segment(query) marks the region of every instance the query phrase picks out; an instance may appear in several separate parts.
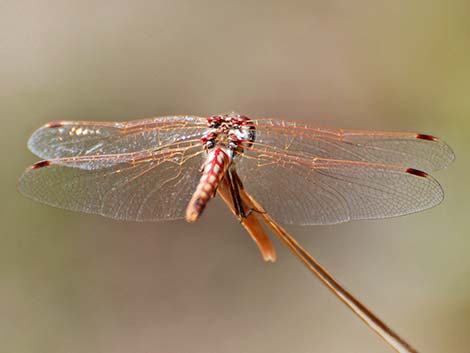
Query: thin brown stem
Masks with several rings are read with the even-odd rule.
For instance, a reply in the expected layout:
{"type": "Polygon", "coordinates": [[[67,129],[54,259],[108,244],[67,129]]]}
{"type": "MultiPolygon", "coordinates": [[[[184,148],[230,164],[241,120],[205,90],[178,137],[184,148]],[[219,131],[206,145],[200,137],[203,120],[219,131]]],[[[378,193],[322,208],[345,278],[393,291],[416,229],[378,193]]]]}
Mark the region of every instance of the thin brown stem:
{"type": "Polygon", "coordinates": [[[270,217],[254,199],[243,190],[245,195],[258,210],[262,211],[260,214],[268,226],[305,266],[328,288],[379,336],[392,348],[397,352],[402,353],[417,353],[417,351],[396,333],[348,291],[317,261],[303,248],[300,245],[289,233],[270,217]]]}
{"type": "Polygon", "coordinates": [[[337,281],[332,276],[329,272],[299,245],[296,240],[291,237],[287,232],[276,223],[267,219],[267,223],[273,231],[317,278],[324,284],[345,304],[378,335],[397,352],[402,353],[418,353],[415,349],[389,327],[364,305],[358,300],[337,281]]]}

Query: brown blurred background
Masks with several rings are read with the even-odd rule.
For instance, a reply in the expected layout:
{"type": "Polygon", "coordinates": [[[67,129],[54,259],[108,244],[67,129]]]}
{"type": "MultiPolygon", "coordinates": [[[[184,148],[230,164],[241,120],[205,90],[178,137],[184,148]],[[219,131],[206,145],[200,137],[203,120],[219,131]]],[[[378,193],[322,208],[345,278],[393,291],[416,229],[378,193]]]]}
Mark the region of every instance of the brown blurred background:
{"type": "Polygon", "coordinates": [[[127,1],[4,1],[0,2],[0,96],[1,142],[0,351],[12,353],[41,352],[93,353],[268,352],[391,352],[370,330],[314,279],[278,242],[279,261],[275,264],[264,264],[254,244],[220,201],[211,204],[200,223],[126,223],[54,209],[31,201],[19,195],[14,186],[24,167],[38,160],[25,147],[30,133],[47,121],[62,119],[91,120],[125,120],[157,115],[190,113],[202,115],[235,110],[253,117],[276,117],[341,128],[407,130],[435,134],[453,146],[458,159],[451,168],[435,175],[446,189],[446,199],[441,206],[420,214],[381,221],[356,222],[327,227],[289,227],[290,231],[358,297],[422,352],[470,352],[470,269],[469,204],[470,50],[469,1],[401,1],[191,1],[187,0],[127,1]]]}

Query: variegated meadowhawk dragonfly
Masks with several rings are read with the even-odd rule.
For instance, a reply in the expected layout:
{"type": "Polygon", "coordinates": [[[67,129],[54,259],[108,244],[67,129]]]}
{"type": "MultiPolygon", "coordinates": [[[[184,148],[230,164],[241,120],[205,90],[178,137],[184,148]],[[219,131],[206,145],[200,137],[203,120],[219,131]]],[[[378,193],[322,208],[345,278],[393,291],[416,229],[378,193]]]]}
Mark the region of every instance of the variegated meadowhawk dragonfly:
{"type": "Polygon", "coordinates": [[[377,219],[413,213],[435,206],[443,200],[443,192],[438,182],[426,173],[447,167],[455,157],[448,145],[433,136],[415,133],[326,129],[309,126],[301,123],[271,119],[253,119],[233,112],[208,117],[188,116],[166,116],[126,122],[100,122],[66,121],[52,122],[38,129],[27,142],[30,150],[44,160],[33,165],[24,172],[19,182],[19,191],[34,200],[65,209],[97,214],[121,220],[142,221],[160,221],[186,218],[190,222],[197,220],[212,197],[219,194],[255,241],[266,261],[274,261],[276,256],[265,226],[278,236],[315,275],[397,352],[416,352],[346,290],[277,223],[306,225],[333,224],[356,219],[377,219]]]}

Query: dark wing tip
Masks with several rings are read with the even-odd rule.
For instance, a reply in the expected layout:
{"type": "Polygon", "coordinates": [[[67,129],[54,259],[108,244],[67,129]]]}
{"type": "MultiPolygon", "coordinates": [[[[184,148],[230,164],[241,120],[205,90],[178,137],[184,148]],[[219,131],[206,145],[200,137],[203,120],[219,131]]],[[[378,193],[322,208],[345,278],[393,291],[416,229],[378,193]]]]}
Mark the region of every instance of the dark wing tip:
{"type": "Polygon", "coordinates": [[[44,125],[44,127],[49,128],[56,128],[61,127],[65,124],[61,121],[53,121],[55,122],[50,122],[44,125]]]}
{"type": "Polygon", "coordinates": [[[438,138],[435,137],[431,135],[423,134],[418,134],[417,133],[416,138],[425,140],[434,141],[438,141],[438,138]]]}
{"type": "Polygon", "coordinates": [[[51,165],[51,161],[47,160],[43,160],[43,161],[38,162],[34,164],[29,168],[33,169],[36,169],[44,167],[51,165]]]}
{"type": "Polygon", "coordinates": [[[427,173],[420,170],[419,170],[412,168],[408,168],[406,171],[406,173],[412,174],[421,177],[428,177],[428,175],[427,173]]]}

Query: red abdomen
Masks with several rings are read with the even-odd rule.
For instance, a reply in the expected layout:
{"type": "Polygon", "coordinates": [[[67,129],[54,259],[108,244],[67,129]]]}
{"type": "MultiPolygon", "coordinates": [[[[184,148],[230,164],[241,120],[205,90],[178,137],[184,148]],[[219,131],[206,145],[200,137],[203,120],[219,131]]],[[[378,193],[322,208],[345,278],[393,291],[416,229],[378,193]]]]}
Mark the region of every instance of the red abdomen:
{"type": "Polygon", "coordinates": [[[193,222],[197,220],[201,214],[210,198],[214,196],[218,185],[227,170],[230,163],[230,158],[224,150],[220,148],[215,148],[214,150],[210,151],[204,165],[203,174],[197,187],[190,201],[186,210],[186,220],[189,222],[193,222]]]}

